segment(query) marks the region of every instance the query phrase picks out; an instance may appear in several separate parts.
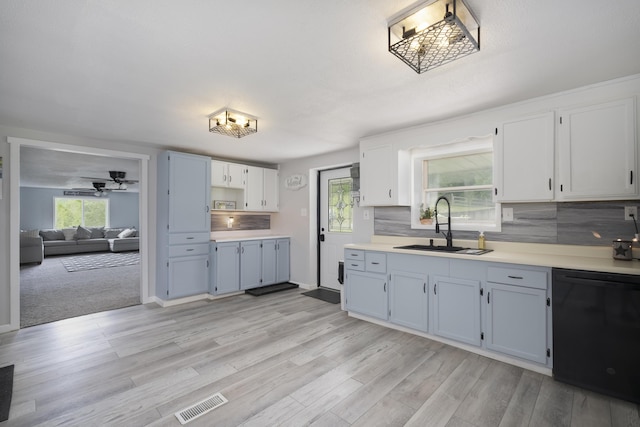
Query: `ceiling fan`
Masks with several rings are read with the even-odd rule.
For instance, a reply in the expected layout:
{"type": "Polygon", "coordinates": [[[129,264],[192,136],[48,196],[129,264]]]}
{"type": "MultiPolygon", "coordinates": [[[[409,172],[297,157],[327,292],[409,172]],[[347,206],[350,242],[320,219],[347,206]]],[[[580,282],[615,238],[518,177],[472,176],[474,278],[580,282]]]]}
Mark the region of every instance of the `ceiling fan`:
{"type": "MultiPolygon", "coordinates": [[[[134,180],[126,179],[126,172],[122,171],[109,171],[110,178],[84,177],[81,178],[86,179],[94,180],[93,184],[95,188],[96,183],[95,181],[98,181],[98,183],[111,181],[118,184],[118,188],[111,188],[110,190],[127,190],[127,184],[134,184],[139,182],[138,180],[134,180]]],[[[109,190],[108,188],[104,190],[109,190]]]]}
{"type": "Polygon", "coordinates": [[[112,191],[125,191],[127,188],[107,188],[106,183],[102,182],[92,182],[93,188],[73,188],[69,191],[67,195],[93,195],[97,197],[104,197],[108,196],[108,193],[112,191]]]}

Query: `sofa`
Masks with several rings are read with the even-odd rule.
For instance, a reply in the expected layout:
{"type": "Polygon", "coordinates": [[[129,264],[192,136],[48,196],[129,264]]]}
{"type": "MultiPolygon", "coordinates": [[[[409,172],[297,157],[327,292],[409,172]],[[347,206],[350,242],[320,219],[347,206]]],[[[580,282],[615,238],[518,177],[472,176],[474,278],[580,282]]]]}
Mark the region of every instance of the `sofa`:
{"type": "Polygon", "coordinates": [[[20,237],[20,264],[33,263],[41,264],[44,258],[44,246],[42,237],[33,233],[30,234],[21,232],[20,237]]]}
{"type": "Polygon", "coordinates": [[[41,263],[43,258],[47,256],[109,251],[116,252],[139,250],[139,237],[135,228],[119,228],[85,227],[80,226],[76,228],[32,230],[21,232],[20,264],[36,262],[41,263]],[[42,256],[37,255],[38,247],[42,256]],[[37,238],[33,235],[37,231],[37,238]]]}

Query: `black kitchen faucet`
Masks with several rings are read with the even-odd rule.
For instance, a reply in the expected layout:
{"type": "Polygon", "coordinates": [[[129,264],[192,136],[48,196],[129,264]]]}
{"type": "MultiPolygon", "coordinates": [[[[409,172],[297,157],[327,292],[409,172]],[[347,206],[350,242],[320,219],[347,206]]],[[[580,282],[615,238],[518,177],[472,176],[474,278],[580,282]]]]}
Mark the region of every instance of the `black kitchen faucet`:
{"type": "Polygon", "coordinates": [[[438,208],[438,203],[442,200],[446,201],[448,206],[448,210],[447,221],[448,229],[445,235],[446,241],[446,247],[453,247],[452,241],[451,224],[451,209],[449,200],[445,196],[441,196],[436,200],[434,211],[436,224],[435,225],[435,229],[436,233],[440,233],[440,226],[438,220],[438,213],[437,206],[438,208]]]}

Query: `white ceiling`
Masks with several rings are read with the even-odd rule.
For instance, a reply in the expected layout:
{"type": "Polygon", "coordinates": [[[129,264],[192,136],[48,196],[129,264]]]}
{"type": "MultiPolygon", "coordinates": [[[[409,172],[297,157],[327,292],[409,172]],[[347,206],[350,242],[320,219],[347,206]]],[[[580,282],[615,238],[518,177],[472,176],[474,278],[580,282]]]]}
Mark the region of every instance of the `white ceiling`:
{"type": "Polygon", "coordinates": [[[414,0],[239,0],[231,1],[209,0],[1,0],[0,5],[0,124],[70,135],[136,143],[148,143],[223,157],[273,163],[353,147],[361,137],[410,125],[434,121],[605,80],[640,73],[640,1],[548,0],[467,0],[481,25],[481,51],[419,76],[387,51],[387,20],[414,0]],[[259,117],[258,133],[238,140],[208,132],[207,116],[224,105],[259,117]]]}

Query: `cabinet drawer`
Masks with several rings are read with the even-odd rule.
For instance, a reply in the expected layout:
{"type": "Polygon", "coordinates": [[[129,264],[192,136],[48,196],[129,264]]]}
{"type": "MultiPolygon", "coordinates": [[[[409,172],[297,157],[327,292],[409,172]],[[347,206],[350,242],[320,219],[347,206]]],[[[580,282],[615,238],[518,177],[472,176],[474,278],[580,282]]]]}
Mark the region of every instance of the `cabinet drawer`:
{"type": "Polygon", "coordinates": [[[362,250],[346,249],[345,252],[345,259],[352,260],[364,260],[365,256],[364,253],[366,253],[362,250]]]}
{"type": "Polygon", "coordinates": [[[210,233],[206,232],[202,232],[198,233],[177,233],[169,235],[169,245],[184,244],[205,243],[209,243],[210,239],[210,233]]]}
{"type": "Polygon", "coordinates": [[[365,264],[363,260],[356,260],[348,259],[344,261],[345,270],[346,269],[360,271],[365,271],[365,264]]]}
{"type": "Polygon", "coordinates": [[[366,271],[370,272],[381,273],[386,273],[386,254],[382,253],[374,252],[367,252],[365,256],[366,271]]]}
{"type": "Polygon", "coordinates": [[[169,257],[189,256],[194,255],[208,255],[209,251],[209,244],[194,244],[192,245],[175,245],[169,247],[169,257]]]}
{"type": "Polygon", "coordinates": [[[492,267],[488,267],[488,275],[487,280],[490,282],[522,286],[541,289],[547,289],[547,272],[543,271],[526,270],[514,268],[492,267]]]}

